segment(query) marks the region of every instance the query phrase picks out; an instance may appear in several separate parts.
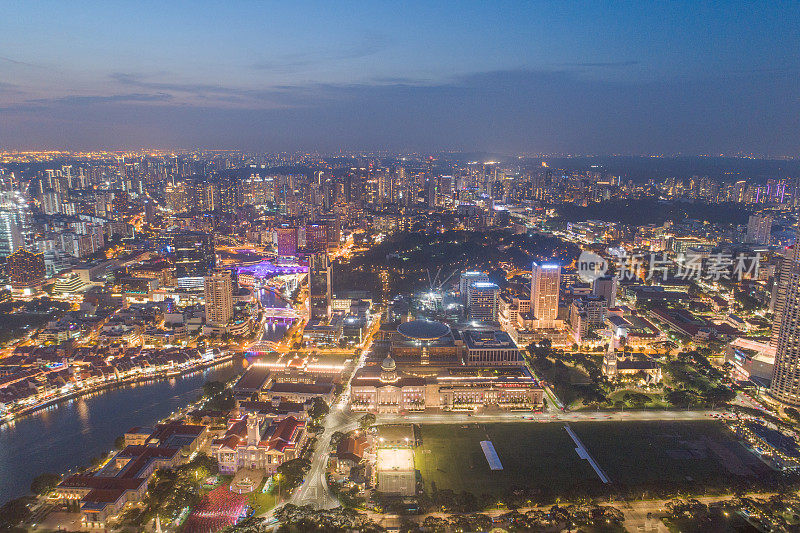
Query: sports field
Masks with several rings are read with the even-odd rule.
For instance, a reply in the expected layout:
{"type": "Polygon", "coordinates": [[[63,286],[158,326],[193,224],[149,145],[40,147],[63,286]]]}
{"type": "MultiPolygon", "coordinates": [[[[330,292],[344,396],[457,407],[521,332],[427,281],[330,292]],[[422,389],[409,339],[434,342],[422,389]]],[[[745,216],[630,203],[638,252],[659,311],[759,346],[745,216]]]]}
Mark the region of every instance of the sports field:
{"type": "Polygon", "coordinates": [[[497,495],[520,489],[545,495],[598,495],[625,492],[631,493],[655,490],[701,491],[724,487],[733,479],[745,480],[769,474],[760,462],[736,442],[725,426],[717,422],[627,422],[571,423],[571,427],[612,482],[603,485],[587,461],[580,459],[575,451],[575,445],[561,423],[533,423],[446,425],[418,425],[418,436],[422,444],[416,448],[415,465],[421,475],[425,490],[440,489],[497,495]],[[504,469],[491,471],[479,442],[484,440],[491,440],[504,469]]]}

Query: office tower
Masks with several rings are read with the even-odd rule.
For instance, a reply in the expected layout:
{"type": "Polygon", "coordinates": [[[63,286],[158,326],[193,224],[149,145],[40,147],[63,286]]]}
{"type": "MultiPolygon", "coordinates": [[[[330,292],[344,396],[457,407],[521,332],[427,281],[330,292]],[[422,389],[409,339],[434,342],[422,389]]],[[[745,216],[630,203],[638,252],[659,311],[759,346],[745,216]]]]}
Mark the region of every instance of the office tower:
{"type": "Polygon", "coordinates": [[[8,256],[24,246],[27,238],[31,235],[29,213],[25,196],[17,191],[1,191],[0,196],[0,257],[8,256]]]}
{"type": "Polygon", "coordinates": [[[188,211],[188,197],[186,189],[183,183],[179,183],[174,185],[166,185],[164,193],[165,201],[168,209],[175,213],[182,213],[188,211]]]}
{"type": "Polygon", "coordinates": [[[436,206],[437,191],[436,180],[434,177],[429,177],[426,184],[426,188],[425,192],[426,196],[426,205],[431,208],[436,206]]]}
{"type": "Polygon", "coordinates": [[[18,214],[10,210],[2,209],[0,212],[0,257],[5,257],[15,252],[21,248],[23,244],[21,229],[19,222],[18,214]]]}
{"type": "Polygon", "coordinates": [[[124,157],[117,157],[116,161],[117,163],[117,182],[122,185],[126,179],[126,169],[124,157]]]}
{"type": "Polygon", "coordinates": [[[309,263],[309,319],[326,320],[330,319],[331,305],[331,267],[326,252],[312,254],[309,263]]]}
{"type": "Polygon", "coordinates": [[[58,192],[50,190],[45,192],[42,194],[41,207],[43,213],[47,215],[59,214],[61,210],[61,196],[58,192]]]}
{"type": "Polygon", "coordinates": [[[193,278],[206,276],[216,266],[216,260],[213,234],[198,232],[184,232],[173,235],[175,270],[175,278],[193,278]]]}
{"type": "Polygon", "coordinates": [[[12,287],[27,287],[36,285],[44,281],[46,273],[43,253],[35,253],[20,247],[20,249],[8,256],[6,260],[6,271],[12,287]]]}
{"type": "Polygon", "coordinates": [[[792,266],[797,261],[800,248],[796,243],[794,246],[785,248],[777,254],[778,261],[775,269],[770,306],[774,314],[771,329],[770,345],[777,346],[779,334],[788,292],[792,266]]]}
{"type": "Polygon", "coordinates": [[[305,225],[305,250],[310,253],[315,253],[327,251],[328,238],[326,226],[317,224],[305,225]]]}
{"type": "Polygon", "coordinates": [[[750,215],[748,222],[746,242],[751,243],[767,245],[770,241],[772,224],[773,220],[771,216],[750,215]]]}
{"type": "Polygon", "coordinates": [[[381,204],[390,203],[393,201],[394,195],[394,181],[391,175],[387,169],[382,169],[378,175],[378,197],[381,204]]]}
{"type": "Polygon", "coordinates": [[[155,222],[156,212],[156,206],[155,201],[151,199],[147,199],[145,202],[145,217],[144,219],[147,224],[152,224],[155,222]]]}
{"type": "Polygon", "coordinates": [[[284,225],[276,228],[277,252],[278,257],[292,257],[297,255],[298,233],[298,228],[284,225]]]}
{"type": "Polygon", "coordinates": [[[473,320],[490,321],[498,321],[499,297],[500,288],[496,284],[489,282],[475,282],[470,285],[468,289],[468,308],[469,318],[473,320]]]}
{"type": "Polygon", "coordinates": [[[233,284],[231,276],[227,271],[221,270],[217,270],[210,275],[205,277],[204,283],[205,295],[205,307],[206,323],[209,325],[225,325],[232,319],[234,307],[233,298],[233,284]]]}
{"type": "Polygon", "coordinates": [[[531,310],[538,323],[538,328],[553,328],[558,312],[560,277],[561,265],[550,263],[538,263],[534,262],[532,266],[531,293],[531,310]]]}
{"type": "Polygon", "coordinates": [[[489,282],[488,274],[476,271],[469,271],[461,274],[459,285],[459,293],[462,299],[464,306],[468,308],[469,288],[473,283],[480,282],[489,282]]]}
{"type": "Polygon", "coordinates": [[[604,298],[608,308],[611,308],[615,306],[615,302],[617,287],[617,278],[614,276],[604,276],[594,280],[592,287],[592,294],[595,296],[600,296],[604,298]]]}
{"type": "Polygon", "coordinates": [[[794,405],[800,404],[800,262],[794,253],[790,259],[786,260],[787,266],[783,269],[781,282],[785,284],[786,291],[777,338],[776,354],[770,390],[770,395],[781,402],[794,405]]]}
{"type": "Polygon", "coordinates": [[[214,203],[220,211],[233,213],[239,205],[239,185],[238,181],[232,179],[228,179],[217,184],[219,201],[214,203]]]}

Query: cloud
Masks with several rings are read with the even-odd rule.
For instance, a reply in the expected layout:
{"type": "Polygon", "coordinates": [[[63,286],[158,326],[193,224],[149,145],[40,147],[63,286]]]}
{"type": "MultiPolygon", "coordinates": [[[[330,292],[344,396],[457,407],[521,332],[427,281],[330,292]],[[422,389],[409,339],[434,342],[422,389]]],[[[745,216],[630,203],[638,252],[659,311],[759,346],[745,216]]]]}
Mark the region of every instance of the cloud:
{"type": "Polygon", "coordinates": [[[288,54],[272,59],[263,60],[253,64],[252,68],[259,70],[265,70],[283,73],[296,72],[305,68],[333,62],[344,61],[365,58],[379,53],[388,48],[388,40],[380,34],[367,33],[359,43],[342,49],[327,51],[322,51],[294,54],[288,54]]]}
{"type": "Polygon", "coordinates": [[[36,68],[44,68],[42,66],[22,61],[16,60],[15,59],[3,56],[0,56],[0,61],[17,65],[36,68]]]}
{"type": "Polygon", "coordinates": [[[791,77],[779,74],[730,76],[644,81],[592,79],[566,68],[552,71],[514,70],[475,72],[436,82],[410,78],[376,79],[358,83],[277,85],[257,90],[220,85],[170,83],[153,78],[119,73],[115,78],[137,90],[106,97],[55,99],[34,109],[1,108],[4,127],[0,130],[0,145],[23,148],[31,146],[126,149],[140,146],[233,148],[270,151],[308,149],[327,151],[343,149],[426,150],[481,150],[494,152],[629,153],[693,153],[746,152],[785,154],[800,152],[796,131],[800,126],[800,89],[791,77]]]}
{"type": "Polygon", "coordinates": [[[599,68],[616,68],[640,65],[639,61],[630,60],[628,61],[602,62],[584,62],[562,63],[559,65],[569,67],[576,67],[599,68]]]}
{"type": "Polygon", "coordinates": [[[182,83],[158,81],[152,80],[150,76],[119,72],[109,76],[115,81],[121,85],[134,88],[172,93],[175,99],[189,105],[210,106],[218,105],[227,106],[264,109],[293,107],[307,104],[310,92],[319,90],[319,86],[313,84],[299,85],[277,85],[256,89],[241,87],[195,83],[182,83]],[[187,102],[186,96],[196,98],[187,102]]]}
{"type": "Polygon", "coordinates": [[[73,105],[80,105],[84,106],[89,105],[120,103],[145,102],[164,102],[172,100],[173,96],[163,93],[152,94],[136,93],[130,93],[128,94],[100,95],[72,95],[56,98],[28,100],[28,102],[33,104],[54,105],[64,104],[73,105]]]}

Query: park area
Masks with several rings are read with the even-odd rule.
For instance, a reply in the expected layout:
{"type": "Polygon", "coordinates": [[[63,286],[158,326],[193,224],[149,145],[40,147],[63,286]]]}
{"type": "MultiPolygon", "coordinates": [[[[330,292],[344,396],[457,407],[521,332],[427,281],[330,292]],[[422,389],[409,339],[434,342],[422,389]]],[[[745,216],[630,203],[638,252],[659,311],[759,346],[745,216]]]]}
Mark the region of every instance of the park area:
{"type": "Polygon", "coordinates": [[[755,486],[756,482],[769,483],[775,475],[738,442],[725,425],[714,421],[666,422],[619,422],[570,423],[571,428],[610,480],[609,484],[602,483],[588,461],[581,459],[575,451],[576,445],[561,423],[534,423],[443,425],[418,425],[415,465],[421,476],[425,492],[430,495],[443,490],[471,493],[482,501],[488,495],[494,500],[505,499],[511,494],[538,501],[587,496],[616,495],[633,497],[654,496],[664,493],[704,494],[755,486]],[[480,442],[491,440],[503,470],[491,470],[480,442]]]}

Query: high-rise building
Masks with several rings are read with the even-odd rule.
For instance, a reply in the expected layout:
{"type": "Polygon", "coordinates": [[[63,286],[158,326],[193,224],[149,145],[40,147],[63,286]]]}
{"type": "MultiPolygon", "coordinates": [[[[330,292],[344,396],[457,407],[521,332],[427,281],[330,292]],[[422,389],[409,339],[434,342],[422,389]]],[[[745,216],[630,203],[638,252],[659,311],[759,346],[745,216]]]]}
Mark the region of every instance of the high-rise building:
{"type": "Polygon", "coordinates": [[[794,405],[800,405],[800,262],[794,253],[784,261],[788,264],[782,270],[781,283],[785,283],[786,292],[782,307],[776,345],[776,355],[770,389],[770,395],[781,402],[794,405]]]}
{"type": "Polygon", "coordinates": [[[791,276],[791,269],[798,258],[798,252],[800,249],[796,243],[794,246],[785,248],[777,254],[778,261],[775,269],[772,292],[770,303],[770,307],[773,312],[773,318],[771,330],[770,345],[777,346],[780,329],[787,298],[791,276]]]}
{"type": "Polygon", "coordinates": [[[475,282],[470,285],[468,289],[468,308],[469,318],[474,320],[489,321],[498,321],[499,297],[500,287],[494,283],[488,282],[475,282]]]}
{"type": "Polygon", "coordinates": [[[292,227],[284,225],[279,227],[276,229],[277,251],[277,255],[281,257],[291,257],[297,255],[298,231],[296,227],[292,227]]]}
{"type": "Polygon", "coordinates": [[[0,257],[5,257],[17,251],[27,244],[32,244],[27,241],[31,237],[29,213],[27,202],[24,194],[17,191],[1,191],[0,196],[0,257]]]}
{"type": "Polygon", "coordinates": [[[0,209],[0,257],[5,257],[15,252],[21,248],[23,244],[21,228],[18,214],[13,211],[4,209],[0,209]]]}
{"type": "Polygon", "coordinates": [[[331,307],[331,266],[326,252],[311,254],[309,262],[309,319],[326,320],[330,319],[331,307]]]}
{"type": "Polygon", "coordinates": [[[10,282],[13,287],[28,287],[36,285],[45,280],[46,272],[43,253],[36,253],[29,251],[24,248],[20,249],[8,256],[6,260],[6,268],[8,277],[10,282]]]}
{"type": "Polygon", "coordinates": [[[198,232],[182,232],[174,235],[173,240],[175,271],[175,278],[183,278],[204,277],[216,266],[216,260],[213,234],[198,232]]]}
{"type": "Polygon", "coordinates": [[[188,197],[186,189],[183,183],[181,182],[174,185],[165,185],[164,196],[167,208],[176,213],[186,212],[188,209],[188,197]]]}
{"type": "Polygon", "coordinates": [[[551,263],[538,263],[534,262],[532,266],[531,291],[531,310],[539,328],[552,328],[558,315],[558,311],[561,267],[557,264],[551,263]]]}
{"type": "Polygon", "coordinates": [[[748,223],[746,242],[751,243],[766,245],[770,243],[771,233],[771,229],[773,221],[772,217],[768,215],[764,216],[754,215],[750,215],[748,223]]]}
{"type": "Polygon", "coordinates": [[[595,296],[600,296],[604,298],[606,303],[607,308],[611,308],[615,306],[617,287],[617,280],[616,276],[604,276],[594,280],[592,287],[592,294],[595,296]]]}
{"type": "Polygon", "coordinates": [[[206,323],[209,325],[226,325],[233,317],[234,304],[233,301],[233,284],[231,276],[227,271],[222,270],[218,270],[205,277],[204,285],[205,293],[205,305],[206,323]]]}
{"type": "Polygon", "coordinates": [[[469,288],[473,283],[482,282],[489,282],[488,274],[477,271],[469,271],[461,274],[459,284],[459,293],[462,299],[463,306],[468,307],[469,303],[468,301],[469,295],[469,288]]]}
{"type": "Polygon", "coordinates": [[[311,224],[305,226],[305,250],[310,253],[315,253],[327,251],[328,237],[327,227],[319,224],[311,224]]]}

